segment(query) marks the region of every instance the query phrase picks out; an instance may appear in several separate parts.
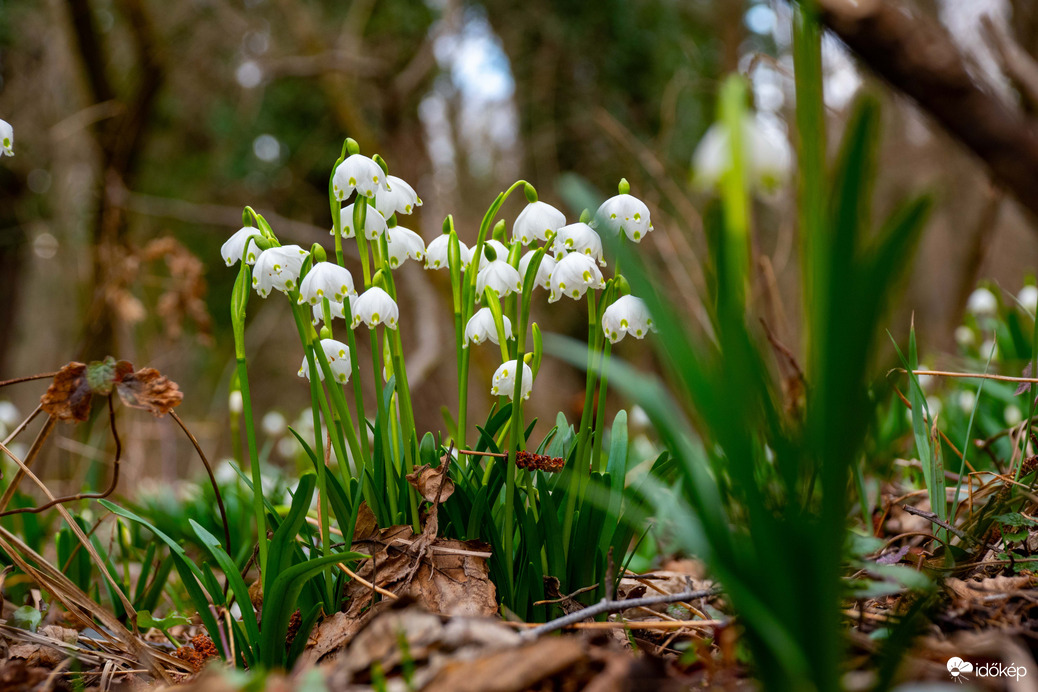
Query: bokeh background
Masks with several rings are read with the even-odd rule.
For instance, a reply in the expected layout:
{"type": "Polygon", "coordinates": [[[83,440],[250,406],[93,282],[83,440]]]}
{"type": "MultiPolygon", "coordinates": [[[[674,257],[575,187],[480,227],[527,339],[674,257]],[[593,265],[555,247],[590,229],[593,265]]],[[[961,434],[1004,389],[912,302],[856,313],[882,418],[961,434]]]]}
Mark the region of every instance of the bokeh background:
{"type": "MultiPolygon", "coordinates": [[[[234,358],[227,305],[235,273],[219,260],[219,245],[240,226],[244,204],[263,212],[284,242],[330,244],[327,178],[346,135],[388,160],[392,172],[411,182],[426,204],[404,223],[431,241],[447,213],[453,213],[463,240],[472,242],[480,219],[497,192],[523,177],[575,221],[583,205],[612,194],[621,176],[650,205],[656,230],[639,248],[692,322],[703,320],[700,260],[706,248],[700,215],[710,197],[689,185],[691,153],[713,118],[722,76],[738,70],[752,79],[755,107],[786,123],[793,108],[788,4],[769,0],[456,1],[124,0],[0,1],[0,117],[14,125],[16,157],[0,159],[0,379],[54,370],[66,362],[113,355],[162,370],[185,390],[181,412],[213,458],[228,454],[227,389],[234,358]]],[[[924,352],[950,351],[967,296],[981,277],[1015,293],[1038,265],[1035,223],[990,183],[982,165],[941,132],[913,104],[878,83],[831,37],[824,50],[830,135],[835,142],[856,92],[867,88],[882,95],[885,130],[876,214],[884,214],[906,189],[933,190],[939,200],[890,330],[902,334],[913,312],[924,352]]],[[[448,279],[409,262],[399,274],[403,331],[419,429],[443,429],[440,408],[457,406],[448,279]]],[[[293,421],[308,402],[308,388],[295,376],[302,354],[284,298],[252,298],[247,336],[256,407],[293,421]]],[[[760,281],[776,289],[759,307],[783,342],[795,349],[798,341],[797,240],[790,185],[757,201],[753,226],[760,281]]],[[[912,9],[943,23],[992,89],[1009,90],[976,26],[983,13],[1038,55],[1038,12],[1030,0],[911,0],[912,9]]],[[[166,422],[127,411],[127,463],[132,477],[168,479],[199,471],[185,440],[166,422]]],[[[580,415],[583,374],[548,360],[530,404],[546,431],[557,411],[580,415]]],[[[96,482],[83,458],[104,461],[107,444],[100,425],[94,431],[59,439],[57,467],[71,485],[96,482]]],[[[583,305],[537,301],[536,317],[547,330],[584,337],[583,305]]],[[[478,419],[490,403],[488,382],[498,356],[477,348],[471,406],[478,419]]],[[[38,382],[0,392],[27,414],[43,392],[38,382]]],[[[650,349],[627,339],[617,351],[644,367],[654,367],[650,349]]],[[[510,225],[522,202],[516,198],[502,210],[510,225]]],[[[291,456],[271,446],[272,461],[291,456]]]]}

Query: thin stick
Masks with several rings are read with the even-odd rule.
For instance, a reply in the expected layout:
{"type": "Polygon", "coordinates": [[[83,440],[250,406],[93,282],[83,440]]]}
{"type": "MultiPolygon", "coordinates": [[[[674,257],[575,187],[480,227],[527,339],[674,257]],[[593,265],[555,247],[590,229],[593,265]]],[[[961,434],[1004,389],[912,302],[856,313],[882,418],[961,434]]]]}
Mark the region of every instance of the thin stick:
{"type": "Polygon", "coordinates": [[[53,372],[45,373],[0,381],[0,387],[36,380],[51,378],[55,377],[58,373],[57,371],[53,372]]]}
{"type": "Polygon", "coordinates": [[[534,639],[542,635],[579,622],[603,613],[616,612],[644,606],[651,606],[693,600],[716,595],[721,592],[719,588],[711,588],[666,595],[616,601],[603,600],[596,604],[540,625],[522,634],[523,639],[534,639]]]}
{"type": "Polygon", "coordinates": [[[399,599],[398,595],[389,591],[370,582],[361,577],[347,567],[342,563],[336,563],[337,566],[346,574],[365,587],[393,600],[399,599]]]}
{"type": "MultiPolygon", "coordinates": [[[[24,462],[26,468],[31,467],[44,443],[56,424],[56,419],[52,416],[48,416],[48,420],[44,424],[26,455],[24,462]]],[[[4,510],[10,502],[23,478],[25,477],[25,472],[20,466],[0,499],[0,511],[4,510]]],[[[10,444],[10,441],[4,443],[5,445],[10,444]]]]}
{"type": "Polygon", "coordinates": [[[462,449],[457,449],[456,452],[462,454],[473,456],[486,456],[500,458],[507,458],[508,454],[506,453],[496,453],[485,451],[478,451],[462,449]]]}
{"type": "MultiPolygon", "coordinates": [[[[579,622],[566,624],[561,629],[604,630],[613,630],[617,629],[632,630],[673,630],[707,628],[712,628],[725,625],[725,621],[717,620],[655,620],[651,621],[620,621],[598,622],[579,622]]],[[[538,627],[544,626],[535,623],[515,622],[507,621],[503,624],[519,629],[528,629],[520,634],[524,638],[531,637],[538,627]]]]}
{"type": "Polygon", "coordinates": [[[188,437],[205,467],[216,498],[217,503],[224,529],[226,549],[228,553],[232,553],[231,539],[229,529],[229,524],[223,500],[212,468],[206,456],[202,450],[195,436],[191,433],[182,420],[172,409],[168,413],[188,437]]]}
{"type": "MultiPolygon", "coordinates": [[[[912,373],[916,375],[926,375],[940,377],[976,379],[985,379],[1009,382],[1026,383],[1038,383],[1038,378],[1032,377],[1021,377],[1001,375],[985,373],[966,373],[946,371],[924,370],[913,370],[912,373]]],[[[892,371],[907,373],[907,370],[900,368],[896,368],[892,371]]]]}

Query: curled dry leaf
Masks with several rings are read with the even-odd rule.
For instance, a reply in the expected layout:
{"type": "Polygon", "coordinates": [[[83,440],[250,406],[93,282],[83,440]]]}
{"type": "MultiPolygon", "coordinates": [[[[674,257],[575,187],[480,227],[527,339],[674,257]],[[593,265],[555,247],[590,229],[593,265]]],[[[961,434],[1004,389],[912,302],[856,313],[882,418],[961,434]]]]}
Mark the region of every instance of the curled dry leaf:
{"type": "Polygon", "coordinates": [[[59,370],[41,400],[42,409],[57,420],[83,422],[88,419],[93,395],[108,396],[115,390],[127,406],[148,410],[157,416],[165,415],[182,401],[183,395],[176,384],[152,368],[145,368],[134,372],[132,364],[124,360],[117,361],[110,356],[103,361],[97,361],[87,364],[76,362],[69,363],[59,370]]]}
{"type": "Polygon", "coordinates": [[[428,465],[415,466],[413,472],[406,476],[408,481],[419,493],[425,500],[433,503],[446,501],[455,491],[455,484],[441,468],[433,468],[428,465]]]}

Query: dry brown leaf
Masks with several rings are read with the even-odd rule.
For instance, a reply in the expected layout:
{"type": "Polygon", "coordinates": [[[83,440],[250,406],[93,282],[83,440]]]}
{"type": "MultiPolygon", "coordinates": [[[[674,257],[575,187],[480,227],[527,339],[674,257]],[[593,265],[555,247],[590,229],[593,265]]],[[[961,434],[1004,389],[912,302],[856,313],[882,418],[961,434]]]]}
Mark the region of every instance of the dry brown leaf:
{"type": "Polygon", "coordinates": [[[589,661],[584,646],[579,639],[572,638],[544,638],[523,646],[493,652],[474,660],[455,659],[447,663],[429,684],[422,688],[424,692],[516,692],[539,687],[539,683],[565,671],[570,676],[580,664],[589,661]]]}
{"type": "Polygon", "coordinates": [[[41,398],[41,405],[44,411],[59,420],[85,422],[89,417],[92,392],[85,376],[86,364],[77,362],[70,362],[59,370],[47,390],[41,398]]]}
{"type": "Polygon", "coordinates": [[[353,536],[355,541],[366,540],[373,537],[377,534],[379,529],[376,517],[366,502],[362,501],[359,507],[353,536]]]}
{"type": "Polygon", "coordinates": [[[415,466],[413,473],[407,474],[406,478],[425,500],[433,503],[446,501],[453,493],[455,489],[454,483],[441,468],[433,468],[428,465],[415,466]]]}
{"type": "Polygon", "coordinates": [[[945,587],[961,601],[970,602],[982,599],[994,593],[1007,593],[1020,591],[1030,588],[1034,580],[1031,576],[1022,575],[1020,576],[997,576],[975,581],[965,581],[955,578],[949,578],[944,581],[945,587]]]}
{"type": "Polygon", "coordinates": [[[176,383],[170,380],[153,368],[143,368],[137,371],[125,375],[116,387],[121,399],[126,406],[147,410],[157,417],[167,414],[183,400],[183,394],[176,383]]]}

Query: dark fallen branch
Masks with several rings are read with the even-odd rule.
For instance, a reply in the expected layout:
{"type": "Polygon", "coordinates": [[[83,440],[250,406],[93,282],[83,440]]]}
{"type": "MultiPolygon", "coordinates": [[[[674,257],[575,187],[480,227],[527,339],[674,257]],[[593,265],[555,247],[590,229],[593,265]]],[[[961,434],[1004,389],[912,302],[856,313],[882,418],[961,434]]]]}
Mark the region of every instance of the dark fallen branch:
{"type": "Polygon", "coordinates": [[[522,632],[520,636],[524,639],[531,640],[548,633],[580,622],[601,614],[621,611],[633,608],[654,606],[698,599],[716,595],[721,593],[721,588],[716,588],[684,591],[680,593],[623,600],[608,600],[604,599],[598,603],[548,622],[532,629],[522,632]]]}
{"type": "Polygon", "coordinates": [[[932,22],[911,14],[894,3],[881,0],[817,0],[821,20],[873,71],[897,89],[912,98],[950,134],[983,160],[997,184],[1009,192],[1038,218],[1038,124],[1016,105],[1008,102],[976,80],[969,72],[965,60],[948,34],[932,22]]]}

